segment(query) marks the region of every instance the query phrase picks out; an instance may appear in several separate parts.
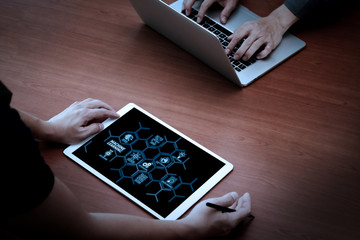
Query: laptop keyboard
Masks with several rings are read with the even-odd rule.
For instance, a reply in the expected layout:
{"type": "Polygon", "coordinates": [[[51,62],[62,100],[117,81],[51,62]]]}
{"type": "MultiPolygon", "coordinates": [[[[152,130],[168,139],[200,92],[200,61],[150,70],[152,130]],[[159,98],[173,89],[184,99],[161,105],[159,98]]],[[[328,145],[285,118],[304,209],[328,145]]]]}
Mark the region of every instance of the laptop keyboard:
{"type": "MultiPolygon", "coordinates": [[[[205,15],[200,25],[207,29],[216,35],[225,50],[229,43],[227,39],[232,33],[205,15]]],[[[243,70],[247,67],[256,62],[256,58],[251,58],[247,61],[239,60],[235,60],[233,57],[235,53],[239,48],[244,40],[244,38],[242,41],[237,44],[233,50],[228,56],[229,59],[235,70],[239,72],[243,70]]],[[[198,10],[192,9],[191,15],[187,16],[195,22],[197,21],[198,10]]]]}

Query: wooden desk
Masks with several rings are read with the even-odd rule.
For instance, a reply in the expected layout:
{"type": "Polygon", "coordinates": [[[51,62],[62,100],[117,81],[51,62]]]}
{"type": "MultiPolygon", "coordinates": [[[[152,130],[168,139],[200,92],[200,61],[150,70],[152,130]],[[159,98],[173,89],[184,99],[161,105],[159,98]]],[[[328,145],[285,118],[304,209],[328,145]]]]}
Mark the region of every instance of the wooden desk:
{"type": "MultiPolygon", "coordinates": [[[[308,44],[304,50],[243,90],[239,88],[189,54],[143,24],[128,1],[88,1],[84,0],[70,1],[0,0],[0,78],[14,93],[12,105],[47,120],[75,101],[90,97],[101,99],[118,109],[130,102],[134,102],[234,164],[234,171],[205,196],[219,196],[233,190],[243,193],[247,191],[251,193],[255,220],[246,229],[235,231],[231,239],[360,239],[360,86],[359,9],[348,10],[342,17],[321,27],[311,27],[294,33],[308,44]]],[[[41,144],[41,151],[54,172],[73,190],[87,210],[132,214],[152,218],[147,213],[103,183],[63,155],[64,146],[41,144]]],[[[283,1],[257,1],[243,0],[243,4],[263,17],[283,1]]]]}

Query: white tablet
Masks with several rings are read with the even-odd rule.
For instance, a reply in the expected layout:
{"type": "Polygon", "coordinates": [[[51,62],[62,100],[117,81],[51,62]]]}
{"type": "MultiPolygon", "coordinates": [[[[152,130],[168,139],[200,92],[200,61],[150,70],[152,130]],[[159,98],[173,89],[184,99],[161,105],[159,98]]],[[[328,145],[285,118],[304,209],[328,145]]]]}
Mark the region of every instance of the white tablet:
{"type": "Polygon", "coordinates": [[[103,131],[78,144],[69,146],[64,150],[64,154],[89,171],[103,181],[133,201],[159,219],[175,220],[183,214],[233,169],[233,165],[144,110],[134,104],[130,103],[118,111],[120,118],[105,121],[103,131]]]}

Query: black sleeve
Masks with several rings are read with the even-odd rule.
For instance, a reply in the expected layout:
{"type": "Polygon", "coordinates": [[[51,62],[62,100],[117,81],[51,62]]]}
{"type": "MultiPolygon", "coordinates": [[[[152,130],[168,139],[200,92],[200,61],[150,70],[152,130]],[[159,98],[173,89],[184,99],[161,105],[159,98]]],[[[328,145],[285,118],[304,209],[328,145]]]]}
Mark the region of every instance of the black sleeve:
{"type": "Polygon", "coordinates": [[[320,9],[321,6],[323,6],[322,10],[324,11],[325,7],[334,0],[286,0],[284,4],[292,13],[300,19],[302,19],[314,11],[320,9]]]}
{"type": "Polygon", "coordinates": [[[0,109],[1,113],[0,122],[0,126],[2,126],[1,141],[0,180],[2,195],[0,199],[1,215],[2,221],[6,221],[8,218],[27,211],[39,205],[48,196],[52,189],[54,184],[54,176],[51,170],[45,162],[41,155],[38,147],[38,143],[34,140],[30,130],[21,120],[18,112],[10,107],[11,94],[0,80],[0,109]]]}

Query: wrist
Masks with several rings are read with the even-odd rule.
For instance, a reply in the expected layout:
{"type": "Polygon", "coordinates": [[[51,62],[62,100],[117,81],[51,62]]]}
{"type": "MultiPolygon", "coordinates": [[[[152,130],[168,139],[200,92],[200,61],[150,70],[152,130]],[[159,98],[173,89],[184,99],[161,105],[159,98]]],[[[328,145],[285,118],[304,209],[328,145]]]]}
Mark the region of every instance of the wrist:
{"type": "Polygon", "coordinates": [[[39,125],[40,125],[42,130],[41,131],[41,136],[38,137],[42,140],[49,141],[56,141],[56,132],[54,128],[52,123],[49,121],[40,120],[39,125]]]}
{"type": "Polygon", "coordinates": [[[277,23],[283,33],[285,33],[293,24],[299,20],[299,18],[297,17],[283,4],[272,12],[268,17],[273,18],[277,23]]]}
{"type": "Polygon", "coordinates": [[[39,140],[49,140],[53,138],[54,134],[54,130],[51,124],[47,121],[42,120],[23,111],[19,110],[18,111],[22,120],[31,131],[31,132],[34,137],[35,138],[39,140]]]}
{"type": "Polygon", "coordinates": [[[177,220],[177,224],[181,225],[181,234],[180,239],[189,239],[187,240],[196,239],[206,239],[206,233],[202,233],[197,225],[192,223],[191,221],[187,221],[190,219],[184,218],[183,219],[177,220]]]}

